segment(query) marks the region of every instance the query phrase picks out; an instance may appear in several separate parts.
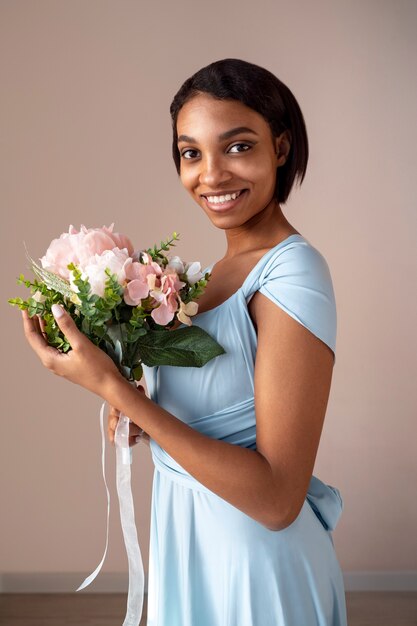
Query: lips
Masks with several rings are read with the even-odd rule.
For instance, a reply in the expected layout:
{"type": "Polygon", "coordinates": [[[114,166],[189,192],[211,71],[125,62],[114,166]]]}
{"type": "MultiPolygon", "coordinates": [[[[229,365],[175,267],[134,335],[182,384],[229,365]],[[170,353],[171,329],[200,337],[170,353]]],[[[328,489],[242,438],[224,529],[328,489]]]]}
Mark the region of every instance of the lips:
{"type": "Polygon", "coordinates": [[[245,195],[248,190],[246,189],[241,190],[236,199],[222,202],[210,202],[207,197],[203,196],[206,206],[212,211],[218,213],[222,213],[231,210],[236,206],[240,204],[241,199],[245,197],[245,195]]]}

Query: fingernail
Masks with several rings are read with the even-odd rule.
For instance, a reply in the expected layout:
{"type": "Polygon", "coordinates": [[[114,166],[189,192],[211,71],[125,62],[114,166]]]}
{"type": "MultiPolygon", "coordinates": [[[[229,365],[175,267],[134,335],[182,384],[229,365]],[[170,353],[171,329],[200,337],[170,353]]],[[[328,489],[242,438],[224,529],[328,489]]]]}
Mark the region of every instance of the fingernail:
{"type": "Polygon", "coordinates": [[[138,443],[139,443],[141,439],[140,435],[139,437],[138,435],[135,440],[137,444],[138,443]]]}
{"type": "Polygon", "coordinates": [[[64,315],[64,311],[62,307],[61,306],[57,304],[53,304],[51,308],[53,314],[55,318],[59,318],[63,316],[64,315]]]}

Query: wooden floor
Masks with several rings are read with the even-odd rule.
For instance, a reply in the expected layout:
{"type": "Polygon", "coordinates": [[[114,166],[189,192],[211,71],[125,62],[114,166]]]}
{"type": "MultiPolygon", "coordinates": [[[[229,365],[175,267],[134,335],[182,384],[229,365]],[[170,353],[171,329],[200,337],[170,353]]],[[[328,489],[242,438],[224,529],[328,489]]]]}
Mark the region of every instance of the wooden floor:
{"type": "MultiPolygon", "coordinates": [[[[0,626],[122,626],[126,608],[126,594],[87,594],[81,595],[73,594],[0,594],[0,626]]],[[[346,592],[348,616],[348,626],[417,626],[417,592],[346,592]]],[[[146,626],[146,600],[144,614],[140,626],[146,626]]],[[[304,624],[295,626],[309,626],[304,624]]]]}

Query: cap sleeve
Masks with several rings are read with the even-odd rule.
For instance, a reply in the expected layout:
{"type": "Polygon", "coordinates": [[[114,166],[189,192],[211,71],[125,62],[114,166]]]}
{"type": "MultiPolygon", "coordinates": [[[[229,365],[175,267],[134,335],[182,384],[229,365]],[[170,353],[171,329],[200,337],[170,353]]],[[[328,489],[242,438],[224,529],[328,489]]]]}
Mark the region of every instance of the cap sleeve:
{"type": "Polygon", "coordinates": [[[308,241],[293,243],[280,250],[270,258],[260,275],[258,290],[278,305],[288,314],[308,329],[331,348],[334,354],[336,346],[337,322],[336,304],[331,275],[327,262],[321,253],[308,241]]]}

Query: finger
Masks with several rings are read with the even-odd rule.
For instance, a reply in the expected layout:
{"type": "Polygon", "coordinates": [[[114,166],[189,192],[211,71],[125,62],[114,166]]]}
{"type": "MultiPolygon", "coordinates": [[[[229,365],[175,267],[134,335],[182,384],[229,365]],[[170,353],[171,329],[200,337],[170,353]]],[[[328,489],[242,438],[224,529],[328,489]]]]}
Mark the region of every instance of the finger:
{"type": "Polygon", "coordinates": [[[31,318],[34,326],[38,333],[42,334],[42,330],[40,325],[39,316],[36,314],[31,318]]]}
{"type": "Polygon", "coordinates": [[[111,417],[108,422],[108,428],[114,431],[116,430],[118,422],[118,418],[116,417],[111,417]]]}
{"type": "Polygon", "coordinates": [[[137,426],[134,427],[136,428],[132,428],[132,425],[130,425],[129,432],[129,437],[134,439],[135,438],[138,436],[142,436],[143,430],[137,426]]]}
{"type": "Polygon", "coordinates": [[[41,319],[39,315],[34,315],[32,319],[33,319],[34,325],[37,331],[44,339],[47,344],[48,344],[46,333],[44,331],[44,323],[41,319]]]}
{"type": "Polygon", "coordinates": [[[69,314],[64,308],[63,306],[57,304],[53,304],[51,308],[54,318],[58,326],[65,336],[73,349],[78,348],[85,342],[86,338],[78,329],[74,321],[69,314]]]}
{"type": "Polygon", "coordinates": [[[39,325],[39,321],[37,315],[30,317],[27,309],[23,309],[22,312],[23,323],[25,334],[33,333],[41,336],[41,330],[39,325]]]}
{"type": "Polygon", "coordinates": [[[46,336],[45,328],[46,326],[45,320],[40,316],[37,316],[41,332],[42,332],[42,335],[46,336]]]}
{"type": "Polygon", "coordinates": [[[111,443],[114,443],[115,434],[116,426],[117,428],[118,419],[116,418],[111,419],[113,420],[109,420],[108,425],[107,434],[108,432],[108,438],[111,443]]]}
{"type": "Polygon", "coordinates": [[[108,418],[108,425],[112,422],[114,422],[116,426],[120,416],[120,411],[115,407],[110,405],[107,418],[108,418]]]}
{"type": "Polygon", "coordinates": [[[138,429],[140,430],[139,434],[136,434],[132,436],[129,436],[129,445],[134,445],[142,441],[145,441],[145,443],[149,442],[149,435],[142,430],[142,429],[138,429]]]}
{"type": "Polygon", "coordinates": [[[48,345],[40,330],[39,326],[34,319],[29,317],[27,310],[22,310],[22,314],[24,331],[25,336],[29,343],[33,349],[40,357],[55,353],[57,351],[55,349],[48,345]]]}
{"type": "Polygon", "coordinates": [[[114,441],[114,435],[117,425],[119,418],[119,411],[114,407],[110,405],[110,410],[107,417],[107,432],[109,441],[113,443],[114,441]]]}
{"type": "Polygon", "coordinates": [[[129,446],[133,446],[139,443],[141,439],[140,435],[133,437],[129,436],[129,446]]]}

